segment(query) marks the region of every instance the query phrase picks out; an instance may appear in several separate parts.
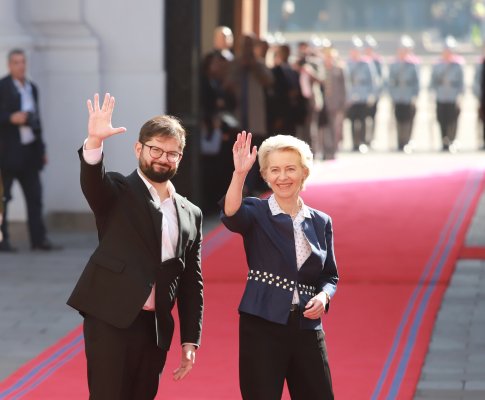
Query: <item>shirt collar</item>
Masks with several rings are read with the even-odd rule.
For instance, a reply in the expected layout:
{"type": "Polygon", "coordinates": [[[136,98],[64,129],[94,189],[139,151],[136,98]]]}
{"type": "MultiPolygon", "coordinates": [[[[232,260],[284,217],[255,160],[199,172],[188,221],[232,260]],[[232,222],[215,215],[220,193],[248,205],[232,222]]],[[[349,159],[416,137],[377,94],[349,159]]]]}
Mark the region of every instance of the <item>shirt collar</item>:
{"type": "Polygon", "coordinates": [[[24,89],[30,90],[31,86],[30,82],[26,79],[25,80],[23,86],[22,83],[20,81],[14,78],[12,78],[12,80],[14,84],[18,90],[26,90],[24,89]]]}
{"type": "MultiPolygon", "coordinates": [[[[268,204],[270,209],[273,216],[278,214],[285,213],[281,208],[275,198],[274,194],[272,194],[268,199],[268,204]]],[[[302,199],[300,197],[300,201],[302,202],[302,207],[298,214],[297,215],[297,219],[300,214],[302,214],[304,218],[311,218],[310,210],[309,209],[304,203],[302,199]]]]}
{"type": "MultiPolygon", "coordinates": [[[[137,172],[139,176],[145,184],[148,190],[152,193],[152,192],[157,193],[156,189],[153,186],[144,176],[139,168],[137,168],[137,172]]],[[[169,181],[167,183],[167,188],[170,198],[173,199],[176,192],[174,185],[169,181]]]]}

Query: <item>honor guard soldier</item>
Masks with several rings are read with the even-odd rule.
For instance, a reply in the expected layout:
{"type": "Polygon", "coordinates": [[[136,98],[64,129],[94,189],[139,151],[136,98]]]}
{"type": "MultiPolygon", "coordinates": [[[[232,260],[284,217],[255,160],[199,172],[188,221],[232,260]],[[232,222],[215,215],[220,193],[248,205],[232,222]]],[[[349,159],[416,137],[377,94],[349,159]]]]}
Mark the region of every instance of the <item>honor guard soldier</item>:
{"type": "Polygon", "coordinates": [[[365,38],[364,54],[368,59],[369,62],[373,64],[376,74],[376,95],[373,102],[370,103],[368,107],[368,118],[370,123],[366,132],[366,144],[371,144],[374,139],[375,131],[375,120],[378,102],[384,86],[383,65],[382,57],[376,51],[378,44],[374,37],[370,35],[366,35],[365,38]]]}
{"type": "Polygon", "coordinates": [[[353,150],[365,153],[369,150],[366,142],[366,118],[368,114],[368,107],[374,103],[377,95],[377,74],[374,66],[362,53],[363,43],[361,39],[357,37],[353,37],[352,42],[353,46],[350,52],[350,56],[347,64],[348,74],[347,96],[348,102],[347,117],[351,122],[353,146],[353,150]]]}
{"type": "Polygon", "coordinates": [[[485,124],[483,123],[484,119],[485,105],[485,92],[484,88],[485,82],[484,75],[485,71],[483,67],[483,63],[485,62],[485,57],[482,56],[475,66],[475,71],[473,83],[472,88],[473,93],[476,97],[478,102],[478,116],[480,129],[481,143],[479,142],[478,148],[485,149],[485,124]]]}
{"type": "Polygon", "coordinates": [[[464,91],[464,76],[463,67],[464,61],[462,57],[454,53],[454,49],[456,46],[456,40],[451,37],[447,37],[445,43],[441,57],[433,67],[431,79],[431,90],[435,91],[436,99],[436,112],[442,138],[442,149],[446,151],[456,152],[458,145],[454,143],[456,136],[458,119],[460,112],[460,108],[458,103],[460,96],[464,91]]]}
{"type": "Polygon", "coordinates": [[[415,102],[419,92],[420,83],[419,81],[418,60],[412,53],[414,42],[409,36],[405,35],[401,39],[396,58],[390,66],[388,83],[389,93],[393,103],[397,129],[397,134],[398,150],[402,151],[411,152],[412,148],[408,146],[411,137],[414,117],[416,111],[415,102]]]}

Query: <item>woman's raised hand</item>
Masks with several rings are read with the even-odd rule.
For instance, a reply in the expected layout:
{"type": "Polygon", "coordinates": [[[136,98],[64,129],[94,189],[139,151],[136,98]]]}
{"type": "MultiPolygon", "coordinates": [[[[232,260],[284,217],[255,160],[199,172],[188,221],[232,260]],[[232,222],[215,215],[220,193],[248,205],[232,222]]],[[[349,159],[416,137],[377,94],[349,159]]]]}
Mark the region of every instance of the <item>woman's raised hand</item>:
{"type": "Polygon", "coordinates": [[[94,94],[94,105],[91,99],[87,100],[87,105],[89,114],[88,127],[88,138],[97,140],[102,142],[106,138],[116,134],[125,132],[127,128],[121,127],[117,128],[113,128],[111,120],[115,104],[115,98],[108,93],[106,93],[101,108],[99,101],[99,94],[94,94]]]}
{"type": "Polygon", "coordinates": [[[237,134],[236,140],[233,146],[233,155],[235,171],[237,173],[248,173],[251,168],[256,160],[257,152],[256,146],[251,147],[251,142],[252,134],[249,132],[243,131],[237,134]]]}

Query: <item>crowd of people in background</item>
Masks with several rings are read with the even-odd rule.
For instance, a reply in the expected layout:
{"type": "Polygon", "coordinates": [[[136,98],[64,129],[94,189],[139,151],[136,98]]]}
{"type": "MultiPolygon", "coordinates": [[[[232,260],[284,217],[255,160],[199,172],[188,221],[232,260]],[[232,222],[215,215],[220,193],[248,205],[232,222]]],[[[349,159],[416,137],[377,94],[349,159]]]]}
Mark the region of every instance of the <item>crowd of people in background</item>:
{"type": "MultiPolygon", "coordinates": [[[[343,147],[345,119],[350,127],[350,147],[352,151],[366,153],[372,148],[375,139],[376,115],[380,98],[385,92],[391,100],[395,123],[394,149],[407,153],[412,151],[413,125],[416,113],[416,101],[422,85],[420,81],[420,59],[414,54],[414,41],[405,34],[397,45],[396,55],[386,63],[377,50],[377,42],[372,36],[354,37],[347,55],[341,55],[329,39],[322,39],[319,44],[304,42],[290,44],[276,41],[271,43],[252,34],[243,35],[235,54],[233,33],[229,27],[221,26],[214,29],[213,50],[204,55],[201,63],[200,96],[201,114],[201,174],[205,189],[203,209],[214,210],[230,178],[232,161],[231,148],[236,134],[242,130],[252,131],[254,145],[259,146],[268,137],[277,134],[291,134],[310,144],[316,159],[332,160],[343,147]]],[[[440,131],[442,151],[457,152],[456,140],[458,120],[460,113],[460,99],[465,91],[464,76],[464,58],[456,53],[456,40],[447,37],[441,54],[432,67],[429,92],[433,94],[436,105],[436,118],[440,131]]],[[[25,121],[13,122],[7,119],[15,111],[25,116],[23,100],[12,108],[6,96],[14,92],[11,74],[2,80],[6,89],[0,93],[3,116],[0,122],[3,136],[1,149],[7,149],[7,131],[11,129],[17,148],[42,148],[42,138],[31,133],[29,146],[20,146],[18,130],[25,121]]],[[[7,157],[2,157],[3,196],[5,201],[2,229],[4,240],[0,245],[0,250],[16,250],[10,246],[5,215],[12,181],[23,178],[9,172],[7,157]]],[[[29,210],[29,216],[39,227],[37,236],[32,232],[32,246],[49,250],[53,248],[45,233],[39,211],[29,210]]],[[[245,194],[259,194],[268,188],[259,175],[259,166],[256,162],[246,181],[245,194]]],[[[476,65],[472,89],[480,105],[485,103],[483,86],[485,70],[481,62],[476,65]]],[[[41,204],[40,189],[33,193],[24,190],[29,205],[41,204]]],[[[27,168],[38,183],[38,168],[27,168]]],[[[9,150],[8,154],[17,162],[23,158],[9,150]]],[[[25,107],[33,107],[35,102],[26,100],[25,107]]],[[[485,130],[480,146],[485,149],[485,130]]],[[[477,114],[484,119],[481,105],[477,114]]],[[[41,187],[26,183],[25,187],[41,187]]],[[[25,125],[22,130],[32,129],[25,125]]]]}
{"type": "MultiPolygon", "coordinates": [[[[414,54],[414,40],[405,34],[398,43],[395,57],[386,64],[377,51],[377,41],[371,36],[353,37],[348,57],[341,56],[330,40],[325,39],[317,46],[309,42],[269,44],[266,40],[251,34],[243,36],[237,51],[233,53],[233,36],[229,27],[217,27],[214,34],[214,49],[203,58],[201,80],[202,137],[201,148],[206,186],[213,195],[207,197],[208,204],[214,204],[231,177],[224,174],[232,160],[226,157],[236,133],[244,128],[253,132],[253,142],[257,147],[267,137],[277,134],[291,134],[309,143],[317,159],[332,160],[342,148],[344,121],[348,119],[351,129],[351,150],[357,152],[366,153],[371,149],[375,136],[375,119],[379,100],[385,91],[390,96],[396,124],[395,148],[399,151],[410,152],[414,118],[416,114],[416,102],[420,89],[420,59],[414,54]],[[221,172],[214,177],[214,170],[221,172]]],[[[455,52],[456,41],[449,37],[445,42],[440,57],[433,65],[429,90],[434,96],[436,104],[436,116],[440,131],[443,151],[454,152],[458,118],[460,113],[459,98],[464,92],[464,59],[455,52]]],[[[266,189],[258,173],[259,167],[256,163],[247,180],[246,193],[257,193],[266,189]]],[[[482,67],[478,65],[473,91],[479,100],[481,96],[482,67]]]]}

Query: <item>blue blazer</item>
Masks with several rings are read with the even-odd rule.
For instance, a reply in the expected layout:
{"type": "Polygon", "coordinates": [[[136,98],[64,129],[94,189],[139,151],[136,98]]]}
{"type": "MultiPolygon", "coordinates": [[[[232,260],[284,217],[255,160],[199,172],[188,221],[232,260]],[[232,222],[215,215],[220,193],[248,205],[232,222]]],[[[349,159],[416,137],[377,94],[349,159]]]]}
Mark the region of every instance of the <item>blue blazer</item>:
{"type": "MultiPolygon", "coordinates": [[[[338,280],[338,274],[334,251],[331,219],[327,214],[309,207],[311,218],[305,218],[302,228],[311,246],[311,254],[298,271],[297,267],[293,223],[291,217],[286,214],[272,215],[267,199],[246,197],[235,215],[227,217],[222,210],[221,220],[228,229],[242,235],[249,270],[247,284],[238,311],[254,315],[276,323],[287,324],[295,287],[297,288],[302,310],[310,299],[324,289],[331,297],[335,293],[338,280]]],[[[301,318],[300,327],[304,329],[322,329],[321,320],[301,318]]],[[[224,211],[224,198],[219,203],[224,211]]]]}

